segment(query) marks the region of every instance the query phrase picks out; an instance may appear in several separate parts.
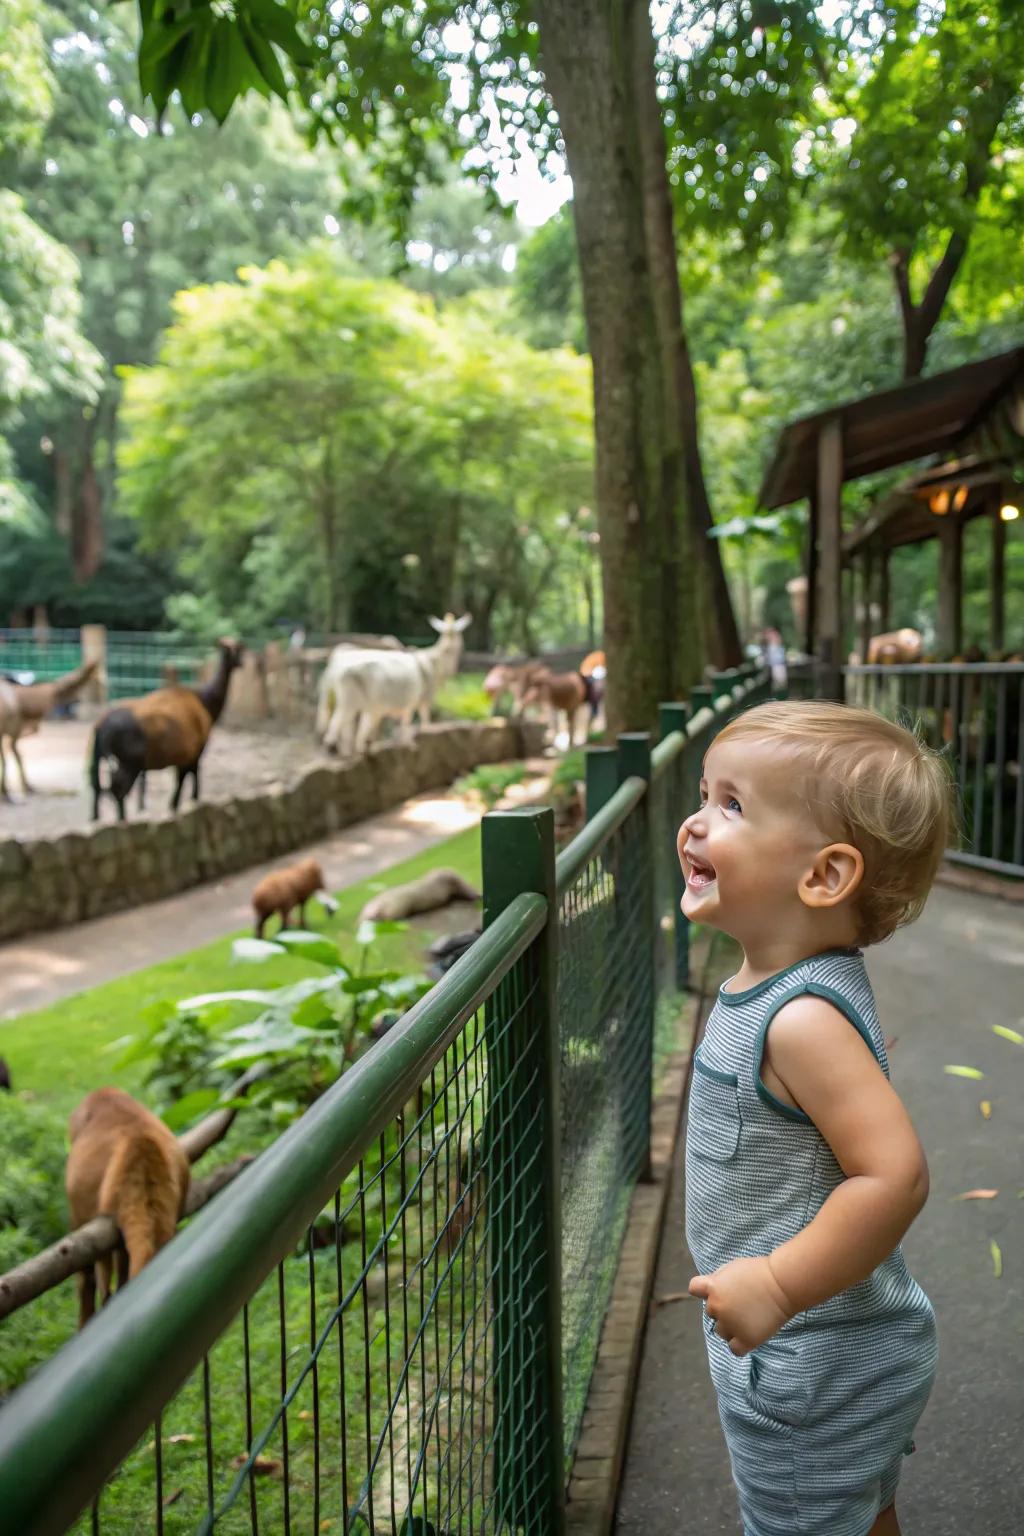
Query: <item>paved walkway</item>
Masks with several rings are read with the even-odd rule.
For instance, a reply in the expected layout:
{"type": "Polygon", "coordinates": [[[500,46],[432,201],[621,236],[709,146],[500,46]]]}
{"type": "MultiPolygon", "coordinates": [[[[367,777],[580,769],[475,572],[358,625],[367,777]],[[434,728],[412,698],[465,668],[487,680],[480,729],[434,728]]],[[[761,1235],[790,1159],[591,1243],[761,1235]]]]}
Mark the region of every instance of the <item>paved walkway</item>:
{"type": "MultiPolygon", "coordinates": [[[[1024,1050],[992,1034],[993,1022],[1024,1030],[1024,910],[994,899],[938,887],[918,923],[868,954],[868,966],[892,1054],[894,1080],[924,1141],[931,1169],[931,1197],[904,1245],[912,1269],[932,1298],[938,1314],[942,1352],[937,1386],[916,1437],[920,1451],[907,1461],[898,1505],[905,1536],[1016,1536],[1024,1527],[1024,1201],[1024,1050]],[[944,1075],[944,1064],[972,1064],[987,1073],[983,1084],[944,1075]],[[960,1202],[953,1197],[973,1188],[998,1188],[996,1200],[960,1202]],[[1001,1248],[1003,1277],[994,1277],[991,1241],[1001,1248]],[[990,1100],[992,1117],[985,1121],[978,1106],[990,1100]]],[[[686,1299],[652,1308],[616,1529],[619,1536],[738,1536],[739,1523],[703,1347],[699,1305],[686,1299]]],[[[682,1236],[682,1184],[679,1170],[662,1247],[654,1298],[684,1291],[694,1270],[682,1236]]]]}
{"type": "Polygon", "coordinates": [[[416,797],[391,811],[366,820],[320,843],[220,880],[148,905],[40,935],[32,935],[0,945],[0,1019],[48,1006],[65,997],[186,951],[245,926],[252,921],[250,898],[255,883],[266,872],[312,852],[321,860],[328,888],[334,890],[357,883],[446,839],[479,821],[480,809],[453,795],[434,794],[416,797]]]}

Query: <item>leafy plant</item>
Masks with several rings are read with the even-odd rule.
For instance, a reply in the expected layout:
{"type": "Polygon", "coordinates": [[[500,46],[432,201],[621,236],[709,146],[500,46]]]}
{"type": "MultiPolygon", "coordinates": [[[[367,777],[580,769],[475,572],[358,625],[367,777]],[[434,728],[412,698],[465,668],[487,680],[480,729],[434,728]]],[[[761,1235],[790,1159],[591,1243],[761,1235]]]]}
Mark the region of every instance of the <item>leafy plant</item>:
{"type": "Polygon", "coordinates": [[[520,763],[483,765],[456,781],[455,788],[459,794],[475,796],[482,801],[486,810],[492,810],[512,786],[522,782],[526,776],[525,764],[520,763]]]}
{"type": "Polygon", "coordinates": [[[443,716],[457,719],[480,720],[489,718],[492,712],[492,701],[482,686],[483,674],[467,673],[448,679],[438,690],[435,701],[438,712],[443,716]]]}
{"type": "Polygon", "coordinates": [[[255,1085],[244,1103],[269,1112],[278,1130],[297,1115],[433,984],[424,974],[370,968],[373,945],[378,934],[404,931],[406,924],[362,922],[355,935],[356,957],[346,959],[335,942],[321,933],[286,929],[273,939],[240,938],[232,947],[235,960],[254,965],[284,954],[310,962],[322,972],[276,988],[238,988],[198,995],[152,1010],[149,1031],[129,1042],[117,1065],[121,1067],[152,1054],[157,1060],[146,1081],[166,1107],[162,1117],[175,1131],[226,1102],[225,1091],[240,1074],[260,1063],[272,1064],[274,1073],[255,1085]]]}

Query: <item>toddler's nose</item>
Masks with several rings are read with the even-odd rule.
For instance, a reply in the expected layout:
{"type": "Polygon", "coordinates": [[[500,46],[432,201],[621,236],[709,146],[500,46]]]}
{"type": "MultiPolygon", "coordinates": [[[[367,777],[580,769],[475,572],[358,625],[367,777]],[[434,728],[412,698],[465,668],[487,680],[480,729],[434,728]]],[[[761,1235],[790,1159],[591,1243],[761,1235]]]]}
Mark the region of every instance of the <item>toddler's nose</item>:
{"type": "Polygon", "coordinates": [[[703,807],[700,807],[682,823],[677,836],[677,852],[681,855],[690,836],[700,836],[701,834],[703,807]]]}

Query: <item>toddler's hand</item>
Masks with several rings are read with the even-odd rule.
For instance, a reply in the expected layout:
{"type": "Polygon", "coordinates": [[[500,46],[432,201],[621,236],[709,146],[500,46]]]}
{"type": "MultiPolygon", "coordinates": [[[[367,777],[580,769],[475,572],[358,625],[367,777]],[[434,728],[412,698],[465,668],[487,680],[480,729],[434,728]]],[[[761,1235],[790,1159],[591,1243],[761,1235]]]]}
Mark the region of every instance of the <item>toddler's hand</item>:
{"type": "Polygon", "coordinates": [[[749,1353],[775,1334],[792,1315],[767,1257],[735,1259],[707,1276],[694,1276],[689,1283],[689,1294],[705,1299],[707,1316],[716,1321],[715,1331],[727,1341],[731,1351],[739,1356],[749,1353]]]}

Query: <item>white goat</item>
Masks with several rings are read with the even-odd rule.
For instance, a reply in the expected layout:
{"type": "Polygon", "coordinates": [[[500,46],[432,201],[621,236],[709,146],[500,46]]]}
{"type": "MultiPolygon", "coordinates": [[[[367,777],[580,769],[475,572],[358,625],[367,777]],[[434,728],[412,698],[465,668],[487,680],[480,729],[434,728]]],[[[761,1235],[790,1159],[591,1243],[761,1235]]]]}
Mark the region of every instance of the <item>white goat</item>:
{"type": "Polygon", "coordinates": [[[469,613],[457,619],[449,612],[442,621],[432,617],[428,620],[440,639],[431,647],[395,652],[339,646],[330,655],[320,686],[316,728],[328,750],[344,756],[363,754],[381,720],[390,717],[398,718],[400,734],[408,740],[415,712],[423,723],[429,721],[433,700],[439,686],[456,672],[462,648],[462,633],[471,621],[469,613]]]}

